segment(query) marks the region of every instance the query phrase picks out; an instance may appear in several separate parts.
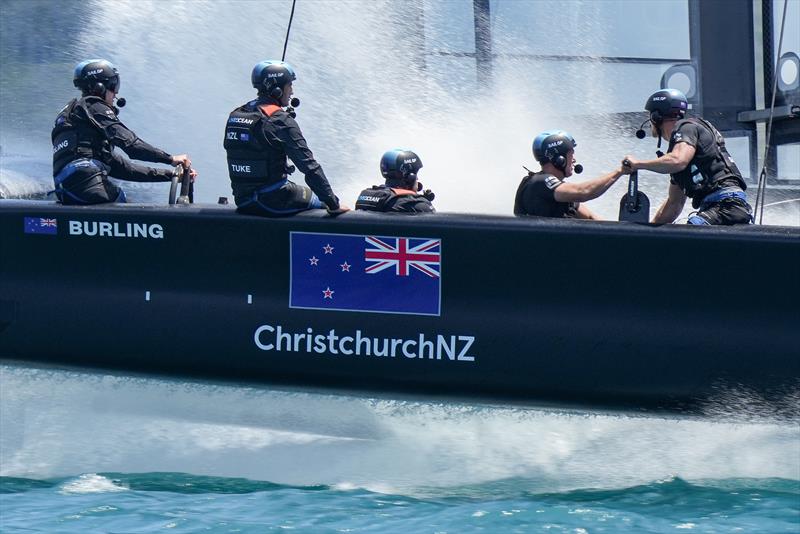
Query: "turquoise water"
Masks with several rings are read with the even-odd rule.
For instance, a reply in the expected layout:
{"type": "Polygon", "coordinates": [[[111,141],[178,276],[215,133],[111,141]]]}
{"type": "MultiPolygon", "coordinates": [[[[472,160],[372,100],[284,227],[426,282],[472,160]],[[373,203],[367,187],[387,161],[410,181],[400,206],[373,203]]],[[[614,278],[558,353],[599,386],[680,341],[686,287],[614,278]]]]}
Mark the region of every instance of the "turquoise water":
{"type": "Polygon", "coordinates": [[[443,532],[700,532],[795,533],[800,531],[800,486],[797,481],[782,479],[731,479],[691,483],[675,478],[638,486],[609,490],[586,489],[555,493],[541,493],[528,489],[537,485],[536,480],[514,479],[469,486],[420,489],[413,495],[376,493],[357,488],[350,489],[327,486],[291,486],[233,478],[205,477],[174,473],[121,474],[109,473],[43,481],[6,477],[0,478],[0,526],[5,531],[38,532],[151,532],[164,530],[182,532],[443,532]]]}
{"type": "Polygon", "coordinates": [[[741,402],[733,413],[712,413],[700,418],[630,416],[339,395],[0,365],[0,532],[263,532],[272,530],[306,532],[732,532],[800,533],[800,427],[796,420],[781,420],[749,412],[741,402]]]}

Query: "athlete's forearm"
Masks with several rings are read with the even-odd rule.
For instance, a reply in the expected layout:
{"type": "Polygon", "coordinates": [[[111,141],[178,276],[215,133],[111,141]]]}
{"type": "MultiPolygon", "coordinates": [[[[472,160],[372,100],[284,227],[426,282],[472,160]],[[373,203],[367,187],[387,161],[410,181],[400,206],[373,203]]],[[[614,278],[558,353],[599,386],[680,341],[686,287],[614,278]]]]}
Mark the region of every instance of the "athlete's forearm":
{"type": "Polygon", "coordinates": [[[676,173],[684,169],[687,164],[679,159],[672,153],[668,153],[663,156],[654,160],[642,161],[638,163],[637,168],[651,171],[662,174],[667,174],[676,173]]]}

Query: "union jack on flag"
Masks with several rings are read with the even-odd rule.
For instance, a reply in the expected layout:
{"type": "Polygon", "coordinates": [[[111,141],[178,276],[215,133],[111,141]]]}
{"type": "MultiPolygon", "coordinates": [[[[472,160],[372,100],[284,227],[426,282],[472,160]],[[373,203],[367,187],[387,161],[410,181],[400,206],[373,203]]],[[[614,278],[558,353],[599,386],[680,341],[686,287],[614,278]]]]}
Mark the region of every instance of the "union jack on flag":
{"type": "Polygon", "coordinates": [[[365,261],[371,264],[365,268],[365,273],[372,274],[394,267],[396,276],[409,276],[409,268],[416,269],[426,275],[435,278],[439,278],[441,239],[417,239],[401,237],[393,238],[381,238],[373,236],[365,236],[367,247],[365,251],[365,261]]]}

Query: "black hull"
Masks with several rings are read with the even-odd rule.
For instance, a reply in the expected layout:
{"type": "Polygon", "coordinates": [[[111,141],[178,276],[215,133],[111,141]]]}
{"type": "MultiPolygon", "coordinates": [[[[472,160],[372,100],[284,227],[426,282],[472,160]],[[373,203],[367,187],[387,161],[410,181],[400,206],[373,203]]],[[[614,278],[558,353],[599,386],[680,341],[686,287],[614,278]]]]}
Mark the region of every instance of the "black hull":
{"type": "Polygon", "coordinates": [[[798,337],[800,290],[800,229],[792,227],[700,228],[444,214],[410,217],[349,213],[334,219],[314,212],[276,221],[238,215],[226,207],[147,206],[65,207],[45,202],[4,201],[0,203],[0,357],[9,360],[182,377],[404,395],[596,409],[698,412],[731,394],[745,395],[795,413],[800,371],[798,337]],[[289,308],[290,232],[442,238],[441,313],[424,315],[289,308]],[[395,344],[394,356],[343,354],[342,347],[352,348],[356,337],[415,342],[419,353],[395,344]],[[308,350],[303,341],[276,351],[275,331],[280,326],[283,333],[328,335],[325,351],[308,350]],[[25,233],[25,217],[57,219],[56,235],[25,233]],[[85,236],[92,222],[107,222],[106,235],[85,236]]]}

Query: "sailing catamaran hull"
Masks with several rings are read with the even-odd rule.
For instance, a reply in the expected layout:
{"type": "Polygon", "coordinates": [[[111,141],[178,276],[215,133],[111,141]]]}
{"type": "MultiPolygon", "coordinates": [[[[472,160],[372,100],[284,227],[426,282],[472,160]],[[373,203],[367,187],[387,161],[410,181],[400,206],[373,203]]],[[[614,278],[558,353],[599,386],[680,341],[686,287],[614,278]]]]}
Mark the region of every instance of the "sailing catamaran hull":
{"type": "MultiPolygon", "coordinates": [[[[701,228],[442,214],[412,217],[349,213],[335,219],[316,212],[275,220],[237,215],[230,208],[214,206],[122,206],[66,207],[47,202],[1,201],[0,206],[0,357],[9,360],[194,378],[392,394],[584,408],[697,412],[735,397],[753,398],[795,415],[800,368],[797,331],[800,296],[800,229],[791,227],[701,228]],[[432,274],[413,268],[402,274],[402,260],[365,279],[365,257],[357,258],[354,267],[369,284],[383,276],[354,307],[340,310],[344,288],[319,287],[319,306],[304,305],[298,298],[316,279],[300,284],[299,235],[323,239],[420,238],[440,240],[432,274]],[[420,287],[439,292],[425,302],[434,308],[386,310],[382,300],[395,289],[397,284],[420,279],[420,287]]],[[[333,283],[320,276],[322,287],[333,283]]]]}

